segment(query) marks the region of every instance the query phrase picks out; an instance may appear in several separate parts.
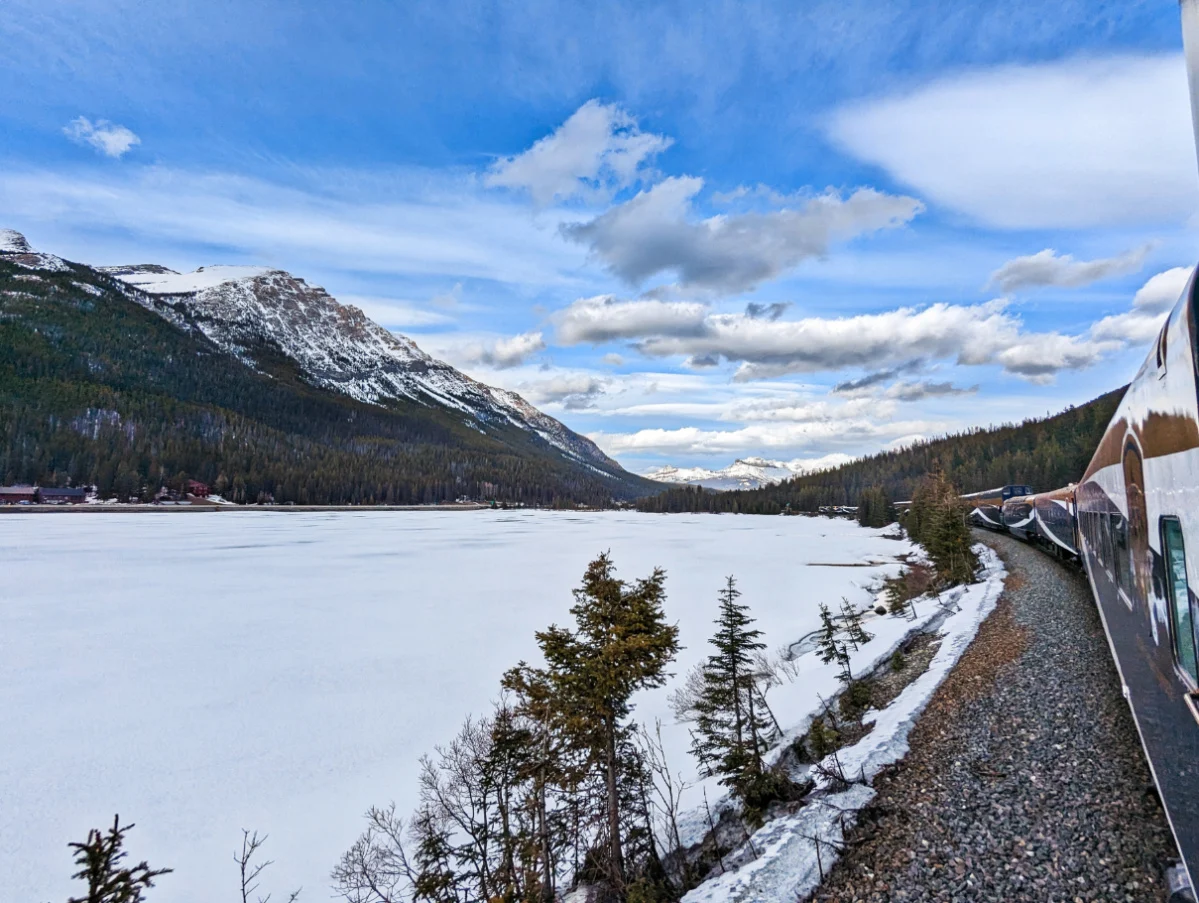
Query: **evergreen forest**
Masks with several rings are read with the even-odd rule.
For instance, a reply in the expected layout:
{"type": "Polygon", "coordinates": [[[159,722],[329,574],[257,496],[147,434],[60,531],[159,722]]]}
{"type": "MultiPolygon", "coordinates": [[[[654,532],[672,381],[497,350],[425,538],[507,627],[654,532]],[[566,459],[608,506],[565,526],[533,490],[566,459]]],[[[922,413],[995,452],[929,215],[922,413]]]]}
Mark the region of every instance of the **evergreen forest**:
{"type": "Polygon", "coordinates": [[[938,473],[965,493],[1014,483],[1030,485],[1035,492],[1055,489],[1080,480],[1124,392],[1126,386],[1056,415],[924,441],[901,449],[881,452],[829,470],[801,476],[774,485],[752,490],[717,492],[693,486],[676,487],[638,502],[639,510],[655,512],[695,512],[777,514],[784,512],[815,512],[832,506],[857,506],[864,501],[886,518],[893,501],[911,500],[924,476],[938,473]]]}

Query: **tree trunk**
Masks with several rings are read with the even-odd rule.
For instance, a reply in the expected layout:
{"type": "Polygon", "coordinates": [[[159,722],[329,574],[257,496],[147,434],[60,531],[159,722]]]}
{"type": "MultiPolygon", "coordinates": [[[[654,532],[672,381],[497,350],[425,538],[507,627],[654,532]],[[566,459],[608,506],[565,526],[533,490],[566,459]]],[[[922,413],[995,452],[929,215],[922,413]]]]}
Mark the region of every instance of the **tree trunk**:
{"type": "Polygon", "coordinates": [[[615,735],[616,731],[615,718],[608,715],[605,720],[607,751],[607,799],[610,854],[612,877],[614,888],[619,894],[623,894],[624,886],[624,876],[620,824],[619,796],[617,774],[616,740],[615,735]]]}
{"type": "Polygon", "coordinates": [[[542,880],[541,897],[547,903],[551,903],[554,899],[554,888],[546,798],[547,794],[546,763],[549,751],[549,731],[547,725],[544,736],[539,781],[539,792],[538,796],[543,876],[542,880]]]}
{"type": "Polygon", "coordinates": [[[752,747],[752,759],[756,774],[761,774],[762,766],[753,698],[755,687],[751,676],[749,682],[749,689],[747,694],[749,734],[752,747]]]}
{"type": "Polygon", "coordinates": [[[740,690],[741,676],[737,667],[736,656],[733,652],[730,656],[730,669],[732,680],[733,699],[735,718],[735,737],[738,754],[744,750],[744,744],[740,690]]]}

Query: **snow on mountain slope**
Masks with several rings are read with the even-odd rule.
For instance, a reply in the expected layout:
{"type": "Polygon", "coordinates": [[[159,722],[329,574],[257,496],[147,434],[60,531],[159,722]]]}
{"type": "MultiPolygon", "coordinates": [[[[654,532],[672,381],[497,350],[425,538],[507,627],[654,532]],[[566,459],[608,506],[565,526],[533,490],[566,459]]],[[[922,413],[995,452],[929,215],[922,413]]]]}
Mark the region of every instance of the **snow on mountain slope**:
{"type": "Polygon", "coordinates": [[[817,459],[796,459],[788,462],[776,461],[755,457],[739,459],[727,467],[715,470],[700,467],[682,468],[667,465],[644,474],[647,478],[662,482],[696,485],[718,490],[741,490],[761,488],[800,475],[838,466],[851,460],[850,456],[839,453],[833,453],[817,459]]]}
{"type": "Polygon", "coordinates": [[[253,367],[253,349],[266,342],[297,363],[309,382],[373,405],[400,398],[457,409],[472,419],[475,426],[510,424],[533,433],[577,460],[591,466],[619,470],[619,466],[588,439],[577,434],[511,392],[484,385],[422,351],[411,339],[391,332],[371,321],[359,308],[339,303],[324,290],[284,271],[260,267],[204,267],[185,275],[154,265],[107,267],[104,271],[136,289],[141,303],[179,325],[198,329],[220,347],[253,367]]]}
{"type": "Polygon", "coordinates": [[[35,251],[21,233],[7,229],[0,229],[0,258],[29,269],[59,272],[69,271],[70,267],[66,262],[56,256],[35,251]]]}
{"type": "Polygon", "coordinates": [[[167,268],[156,265],[136,265],[132,266],[104,267],[99,269],[147,292],[154,294],[175,294],[190,293],[218,286],[224,283],[244,279],[251,279],[270,272],[270,268],[255,266],[217,266],[201,267],[191,273],[181,274],[167,268]]]}

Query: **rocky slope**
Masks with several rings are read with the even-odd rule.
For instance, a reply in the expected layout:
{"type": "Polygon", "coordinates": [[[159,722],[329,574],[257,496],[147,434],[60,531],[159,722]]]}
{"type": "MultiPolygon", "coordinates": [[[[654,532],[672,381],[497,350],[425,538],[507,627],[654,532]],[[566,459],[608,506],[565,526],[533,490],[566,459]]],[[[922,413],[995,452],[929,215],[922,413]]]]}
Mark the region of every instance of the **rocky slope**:
{"type": "Polygon", "coordinates": [[[533,433],[581,462],[612,468],[620,467],[593,443],[537,409],[515,393],[482,384],[422,351],[411,339],[393,333],[374,323],[359,308],[339,303],[323,289],[281,270],[247,266],[205,267],[183,275],[156,264],[101,268],[140,291],[143,303],[181,327],[198,329],[219,347],[253,366],[254,349],[267,342],[295,362],[314,385],[342,393],[364,403],[377,404],[401,398],[458,410],[481,425],[508,423],[533,433]]]}

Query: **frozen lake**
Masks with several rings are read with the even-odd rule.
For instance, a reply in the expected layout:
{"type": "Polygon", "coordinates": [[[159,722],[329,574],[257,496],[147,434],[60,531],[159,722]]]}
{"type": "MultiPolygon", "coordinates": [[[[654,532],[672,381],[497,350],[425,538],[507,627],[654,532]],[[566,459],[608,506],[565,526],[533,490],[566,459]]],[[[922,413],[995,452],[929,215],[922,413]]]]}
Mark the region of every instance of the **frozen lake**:
{"type": "MultiPolygon", "coordinates": [[[[78,893],[67,843],[111,822],[113,812],[138,825],[129,837],[130,860],[175,868],[147,897],[153,903],[205,903],[235,896],[238,879],[232,857],[244,827],[270,836],[264,853],[274,861],[259,892],[280,899],[302,884],[304,901],[329,900],[328,872],[359,832],[366,807],[394,800],[406,814],[415,802],[417,758],[453,737],[466,714],[486,714],[504,669],[537,655],[533,631],[570,620],[571,591],[596,553],[610,549],[619,575],[632,580],[660,565],[667,570],[667,616],[681,625],[679,675],[705,655],[722,579],[733,573],[772,651],[816,626],[818,602],[867,601],[866,585],[897,569],[893,558],[911,547],[841,519],[528,512],[304,513],[238,511],[213,514],[18,515],[0,521],[0,902],[39,903],[78,893]],[[865,567],[828,566],[890,561],[865,567]]],[[[635,718],[669,721],[668,688],[639,697],[635,718]]],[[[666,732],[674,769],[692,772],[684,727],[666,732]]]]}

